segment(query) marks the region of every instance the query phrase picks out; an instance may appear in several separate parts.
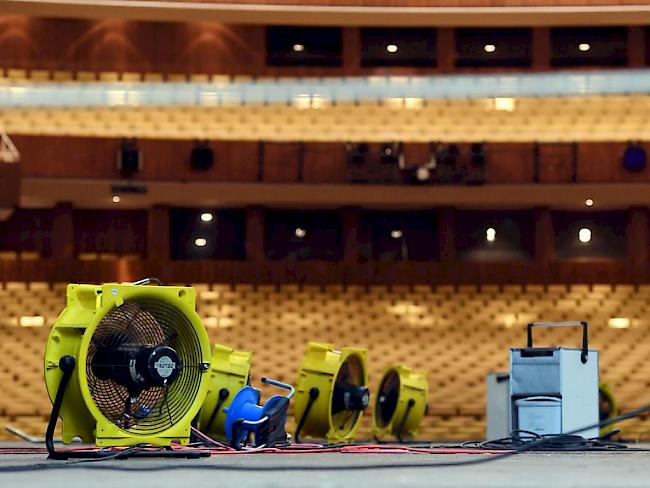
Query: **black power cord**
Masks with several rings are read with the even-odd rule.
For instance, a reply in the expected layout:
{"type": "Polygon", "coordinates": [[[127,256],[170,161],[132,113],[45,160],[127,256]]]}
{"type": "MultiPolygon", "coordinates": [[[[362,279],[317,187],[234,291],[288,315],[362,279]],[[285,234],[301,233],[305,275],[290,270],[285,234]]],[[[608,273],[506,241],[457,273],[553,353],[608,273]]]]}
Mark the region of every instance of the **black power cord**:
{"type": "MultiPolygon", "coordinates": [[[[543,446],[550,441],[547,436],[542,438],[512,447],[512,449],[495,455],[478,457],[466,460],[442,462],[412,463],[363,464],[307,465],[272,465],[256,466],[236,464],[230,465],[206,463],[162,464],[154,466],[133,466],[128,467],[123,465],[97,463],[97,461],[113,458],[81,460],[58,463],[42,463],[22,465],[10,465],[0,466],[0,473],[33,471],[38,470],[69,469],[76,468],[137,472],[149,472],[192,469],[198,470],[256,472],[291,471],[342,471],[390,469],[409,469],[454,467],[475,465],[487,463],[510,457],[522,452],[530,451],[543,446]],[[95,464],[84,464],[91,461],[95,464]]],[[[624,414],[574,430],[563,435],[571,436],[590,429],[604,427],[622,421],[638,417],[645,413],[650,412],[650,403],[624,414]]],[[[121,452],[114,457],[119,457],[121,452]]]]}
{"type": "Polygon", "coordinates": [[[300,434],[303,428],[307,418],[313,405],[319,396],[320,391],[317,387],[312,387],[309,391],[309,397],[308,402],[302,415],[298,423],[294,437],[295,443],[300,443],[300,434]]]}

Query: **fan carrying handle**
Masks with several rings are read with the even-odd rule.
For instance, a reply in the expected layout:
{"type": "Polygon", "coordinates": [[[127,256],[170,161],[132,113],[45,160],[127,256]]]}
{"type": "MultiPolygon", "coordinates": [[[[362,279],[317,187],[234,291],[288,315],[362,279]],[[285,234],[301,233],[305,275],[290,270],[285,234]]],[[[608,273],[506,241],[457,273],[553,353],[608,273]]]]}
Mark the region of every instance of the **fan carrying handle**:
{"type": "Polygon", "coordinates": [[[157,278],[150,277],[146,277],[131,283],[133,285],[138,285],[136,286],[143,285],[148,285],[150,284],[161,285],[161,281],[157,278]]]}
{"type": "Polygon", "coordinates": [[[529,323],[527,327],[527,348],[533,348],[533,340],[532,331],[533,327],[537,327],[541,326],[546,327],[577,327],[582,326],[583,331],[582,342],[581,363],[586,363],[588,359],[588,323],[585,321],[568,321],[566,322],[539,322],[529,323]]]}

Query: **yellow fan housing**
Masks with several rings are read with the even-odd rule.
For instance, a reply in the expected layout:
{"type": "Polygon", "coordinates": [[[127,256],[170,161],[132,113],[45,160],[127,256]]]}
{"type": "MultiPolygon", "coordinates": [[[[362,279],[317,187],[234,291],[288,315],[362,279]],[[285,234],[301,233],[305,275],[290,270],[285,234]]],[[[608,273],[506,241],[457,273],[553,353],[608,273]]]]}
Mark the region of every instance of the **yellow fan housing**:
{"type": "Polygon", "coordinates": [[[191,422],[198,412],[207,393],[209,380],[210,343],[205,329],[195,309],[195,289],[187,287],[147,286],[109,283],[103,285],[71,284],[67,287],[65,308],[58,318],[49,336],[44,359],[44,372],[47,391],[53,403],[63,374],[59,362],[64,355],[75,359],[74,371],[65,390],[59,416],[63,421],[62,442],[69,443],[77,437],[88,443],[94,442],[100,446],[122,446],[143,443],[168,445],[175,440],[185,445],[189,442],[191,422]],[[144,361],[149,371],[159,372],[159,384],[134,387],[129,374],[140,380],[144,377],[134,370],[144,361]],[[159,352],[161,344],[173,351],[174,362],[159,352]],[[166,381],[172,368],[174,372],[173,381],[166,381]]]}
{"type": "Polygon", "coordinates": [[[378,438],[388,435],[396,436],[400,438],[411,438],[416,436],[425,412],[428,398],[428,382],[426,376],[422,373],[416,372],[407,367],[400,365],[386,367],[376,394],[375,407],[373,413],[373,437],[378,438]]]}
{"type": "MultiPolygon", "coordinates": [[[[332,344],[325,343],[309,342],[297,383],[294,404],[295,421],[299,424],[310,402],[310,390],[315,389],[319,391],[304,419],[303,434],[317,438],[324,439],[331,443],[352,442],[364,410],[337,409],[334,401],[335,385],[340,381],[353,385],[364,387],[368,384],[367,369],[367,353],[365,349],[347,347],[337,351],[332,344]]],[[[366,392],[366,404],[368,400],[366,392]]]]}
{"type": "Polygon", "coordinates": [[[213,350],[210,371],[210,379],[208,393],[199,414],[198,423],[199,430],[214,438],[225,440],[224,424],[226,415],[223,411],[223,407],[228,407],[237,393],[249,383],[252,352],[236,351],[224,345],[215,344],[213,350]]]}

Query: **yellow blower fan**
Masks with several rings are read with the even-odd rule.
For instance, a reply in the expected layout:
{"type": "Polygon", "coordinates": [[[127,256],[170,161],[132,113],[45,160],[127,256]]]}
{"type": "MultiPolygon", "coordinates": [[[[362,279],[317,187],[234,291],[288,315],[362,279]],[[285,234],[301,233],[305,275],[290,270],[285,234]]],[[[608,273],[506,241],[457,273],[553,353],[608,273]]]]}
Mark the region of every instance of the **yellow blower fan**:
{"type": "Polygon", "coordinates": [[[331,443],[352,442],[360,419],[369,402],[369,395],[366,362],[367,350],[358,348],[344,348],[340,351],[334,349],[332,344],[309,342],[297,384],[294,405],[294,413],[298,424],[295,436],[297,442],[302,431],[309,436],[326,439],[331,443]]]}
{"type": "Polygon", "coordinates": [[[124,446],[142,443],[168,445],[175,441],[185,444],[189,442],[191,422],[200,409],[208,389],[210,348],[208,336],[195,310],[195,289],[183,287],[142,286],[151,281],[147,279],[133,284],[67,285],[67,306],[57,320],[50,334],[45,353],[45,381],[53,407],[46,436],[50,457],[59,458],[73,457],[68,451],[55,452],[52,439],[58,416],[63,420],[62,438],[64,443],[70,443],[75,436],[99,446],[124,446]]]}
{"type": "Polygon", "coordinates": [[[226,440],[225,425],[226,415],[223,411],[224,407],[228,407],[237,393],[248,384],[251,364],[251,352],[237,351],[223,345],[215,344],[213,351],[210,369],[210,387],[198,417],[198,427],[200,431],[214,438],[226,440]]]}
{"type": "Polygon", "coordinates": [[[416,435],[426,409],[428,393],[428,382],[425,375],[413,371],[409,368],[399,365],[388,367],[385,371],[380,384],[373,414],[373,436],[378,439],[386,435],[395,435],[401,443],[405,437],[411,438],[416,435]]]}

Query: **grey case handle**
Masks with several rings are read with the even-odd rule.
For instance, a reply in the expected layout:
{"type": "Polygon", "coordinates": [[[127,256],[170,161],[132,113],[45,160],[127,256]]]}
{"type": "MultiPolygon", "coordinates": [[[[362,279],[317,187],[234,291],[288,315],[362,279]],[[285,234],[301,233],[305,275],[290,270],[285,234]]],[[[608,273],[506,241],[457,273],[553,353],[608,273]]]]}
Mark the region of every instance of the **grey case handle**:
{"type": "Polygon", "coordinates": [[[527,327],[527,348],[533,348],[533,343],[532,328],[537,326],[552,327],[568,327],[573,326],[575,327],[582,326],[583,330],[582,343],[581,361],[583,364],[587,362],[588,358],[588,323],[585,321],[569,321],[565,322],[539,322],[529,323],[527,327]]]}

